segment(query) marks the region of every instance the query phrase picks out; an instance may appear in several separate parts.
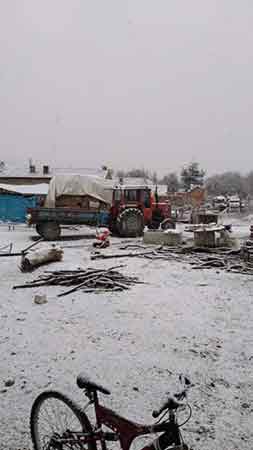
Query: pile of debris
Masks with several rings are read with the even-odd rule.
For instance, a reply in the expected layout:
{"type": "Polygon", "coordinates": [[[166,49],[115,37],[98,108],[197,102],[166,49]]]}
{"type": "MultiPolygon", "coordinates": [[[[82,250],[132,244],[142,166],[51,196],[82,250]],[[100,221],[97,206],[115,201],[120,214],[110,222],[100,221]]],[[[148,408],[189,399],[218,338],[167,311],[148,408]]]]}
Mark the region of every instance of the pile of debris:
{"type": "Polygon", "coordinates": [[[109,254],[98,253],[91,255],[91,259],[110,259],[137,257],[152,260],[176,261],[190,264],[193,269],[221,269],[229,272],[253,275],[253,247],[245,246],[237,250],[230,249],[226,247],[209,248],[197,247],[193,245],[183,245],[175,247],[163,246],[153,247],[155,246],[145,246],[137,244],[135,245],[131,244],[129,245],[121,246],[119,250],[126,250],[131,249],[130,252],[111,253],[109,254]]]}
{"type": "Polygon", "coordinates": [[[92,292],[111,291],[115,292],[128,290],[131,285],[143,283],[136,277],[125,276],[116,269],[123,267],[124,266],[119,266],[115,267],[112,267],[108,269],[98,269],[92,268],[72,270],[47,271],[36,279],[23,285],[14,286],[13,289],[26,288],[34,288],[44,286],[60,286],[73,287],[57,295],[60,297],[70,294],[78,290],[82,290],[84,292],[92,292]]]}

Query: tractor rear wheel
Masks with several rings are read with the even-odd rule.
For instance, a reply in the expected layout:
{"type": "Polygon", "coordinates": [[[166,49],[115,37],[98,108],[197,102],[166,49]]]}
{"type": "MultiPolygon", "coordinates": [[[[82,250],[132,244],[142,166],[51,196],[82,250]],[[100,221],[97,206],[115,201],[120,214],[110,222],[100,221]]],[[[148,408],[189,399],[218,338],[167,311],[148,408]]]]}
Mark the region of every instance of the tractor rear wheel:
{"type": "Polygon", "coordinates": [[[117,230],[120,236],[125,237],[134,237],[141,236],[143,232],[144,226],[144,220],[143,216],[142,211],[136,208],[128,208],[121,212],[117,219],[117,230]]]}
{"type": "Polygon", "coordinates": [[[36,225],[36,230],[40,236],[44,238],[45,240],[50,241],[58,240],[60,236],[61,232],[61,229],[59,224],[54,222],[50,222],[46,223],[43,223],[36,225]]]}

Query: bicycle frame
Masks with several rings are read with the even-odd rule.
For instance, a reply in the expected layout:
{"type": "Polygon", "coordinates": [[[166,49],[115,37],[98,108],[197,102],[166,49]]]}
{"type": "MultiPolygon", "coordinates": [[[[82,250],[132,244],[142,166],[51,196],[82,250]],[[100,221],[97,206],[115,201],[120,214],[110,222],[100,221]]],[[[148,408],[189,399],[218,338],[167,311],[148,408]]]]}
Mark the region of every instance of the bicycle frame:
{"type": "MultiPolygon", "coordinates": [[[[99,404],[97,393],[94,392],[92,400],[94,404],[97,426],[97,433],[95,433],[95,440],[100,440],[101,444],[102,450],[107,450],[106,439],[102,431],[102,424],[113,431],[115,438],[110,440],[119,440],[121,445],[122,450],[129,450],[134,439],[140,436],[161,432],[167,432],[171,434],[171,444],[181,445],[181,439],[178,424],[173,420],[172,422],[150,425],[142,425],[129,420],[119,415],[112,410],[99,404]]],[[[150,446],[145,446],[142,450],[154,450],[154,447],[151,442],[150,446]]],[[[172,414],[173,418],[175,417],[173,412],[172,414]]]]}
{"type": "MultiPolygon", "coordinates": [[[[76,443],[83,446],[88,444],[92,444],[93,450],[97,450],[97,442],[99,442],[102,450],[107,450],[106,441],[119,441],[122,450],[130,450],[130,447],[135,438],[150,434],[165,432],[166,436],[166,448],[174,444],[173,450],[183,450],[188,448],[182,442],[182,441],[178,425],[175,419],[175,414],[172,410],[170,413],[170,421],[151,425],[142,425],[129,420],[119,415],[112,410],[99,404],[97,392],[91,393],[86,393],[86,394],[90,400],[89,404],[94,404],[96,420],[96,425],[91,432],[72,432],[73,436],[67,436],[59,439],[56,436],[55,440],[59,443],[73,444],[76,443]],[[112,432],[105,432],[101,430],[103,425],[109,428],[112,432]]],[[[149,445],[142,448],[141,450],[157,450],[159,447],[154,440],[149,445]]]]}
{"type": "MultiPolygon", "coordinates": [[[[118,436],[121,446],[122,450],[129,450],[132,443],[135,438],[149,434],[152,434],[160,432],[166,432],[171,433],[171,444],[180,444],[181,442],[180,435],[177,424],[164,423],[151,425],[144,425],[138,424],[122,417],[116,413],[112,410],[100,405],[96,407],[97,424],[100,430],[102,425],[104,425],[111,429],[118,436]]],[[[154,450],[154,445],[150,444],[150,445],[143,448],[140,450],[154,450]]],[[[102,450],[107,450],[107,446],[105,440],[101,440],[102,450]]]]}

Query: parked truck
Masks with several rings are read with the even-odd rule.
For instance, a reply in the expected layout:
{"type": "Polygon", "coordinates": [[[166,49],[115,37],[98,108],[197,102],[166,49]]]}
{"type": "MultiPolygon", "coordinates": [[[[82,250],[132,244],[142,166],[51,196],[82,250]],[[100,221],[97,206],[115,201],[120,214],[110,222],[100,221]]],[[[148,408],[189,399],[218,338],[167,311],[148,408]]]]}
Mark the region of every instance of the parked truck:
{"type": "Polygon", "coordinates": [[[112,200],[110,205],[99,201],[99,205],[96,209],[89,207],[74,207],[65,205],[64,207],[50,207],[30,208],[28,211],[27,220],[29,225],[35,225],[38,234],[48,240],[56,240],[60,237],[62,225],[86,225],[96,227],[108,227],[113,234],[125,237],[134,237],[142,235],[144,227],[155,229],[161,225],[162,229],[170,228],[174,228],[174,222],[171,216],[171,208],[168,202],[159,203],[157,195],[152,193],[152,190],[146,186],[115,186],[111,191],[112,200]]]}

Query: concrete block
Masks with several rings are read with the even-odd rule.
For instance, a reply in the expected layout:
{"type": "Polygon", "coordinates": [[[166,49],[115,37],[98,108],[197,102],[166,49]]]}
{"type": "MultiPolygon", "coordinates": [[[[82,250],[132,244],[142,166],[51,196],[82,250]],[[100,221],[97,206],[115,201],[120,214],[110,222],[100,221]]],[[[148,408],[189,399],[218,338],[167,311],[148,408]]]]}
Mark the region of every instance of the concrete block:
{"type": "Polygon", "coordinates": [[[176,230],[168,230],[164,231],[158,230],[148,230],[144,232],[143,241],[146,244],[162,245],[175,246],[180,245],[182,241],[182,233],[176,230]]]}

